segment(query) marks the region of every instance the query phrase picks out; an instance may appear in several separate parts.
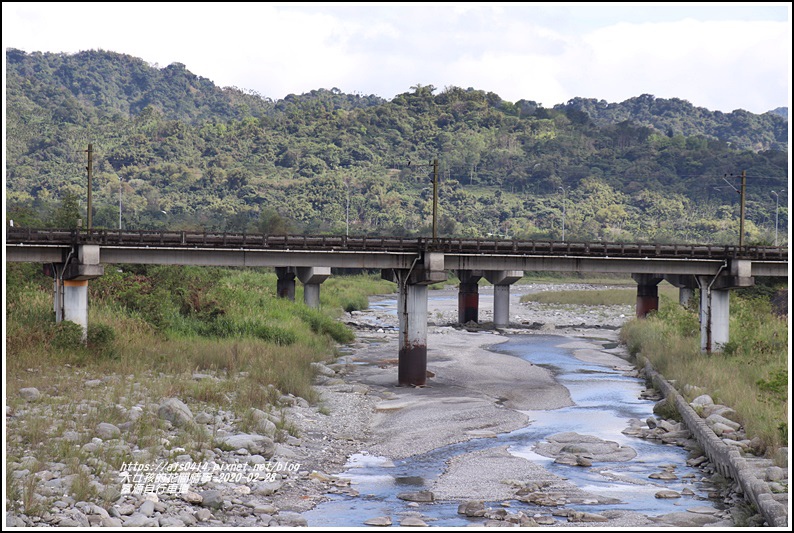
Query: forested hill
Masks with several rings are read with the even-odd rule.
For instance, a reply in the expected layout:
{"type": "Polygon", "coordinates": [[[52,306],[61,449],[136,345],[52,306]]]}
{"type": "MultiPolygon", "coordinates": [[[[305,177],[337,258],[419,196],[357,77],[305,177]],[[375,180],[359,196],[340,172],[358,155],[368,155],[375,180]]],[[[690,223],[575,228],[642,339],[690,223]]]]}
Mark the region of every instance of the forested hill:
{"type": "MultiPolygon", "coordinates": [[[[78,215],[85,219],[86,147],[93,143],[93,227],[117,227],[120,209],[124,228],[169,228],[283,232],[426,235],[430,228],[432,201],[428,167],[419,167],[437,156],[440,163],[440,236],[560,238],[563,212],[568,240],[657,240],[735,242],[738,205],[736,174],[748,172],[747,228],[752,241],[772,240],[776,190],[784,207],[788,182],[787,119],[773,113],[713,113],[678,99],[665,100],[643,95],[616,105],[578,98],[548,109],[530,100],[507,102],[493,92],[418,84],[390,100],[324,88],[274,101],[243,88],[221,88],[178,63],[162,68],[131,56],[102,50],[72,54],[29,53],[8,49],[6,97],[7,217],[22,225],[73,225],[78,215]]],[[[780,229],[787,227],[787,209],[780,207],[780,229]]]]}
{"type": "Polygon", "coordinates": [[[652,95],[644,94],[619,103],[609,103],[603,100],[575,98],[564,104],[556,105],[555,109],[585,112],[593,122],[599,125],[609,125],[627,121],[651,127],[668,135],[682,134],[686,136],[702,135],[729,142],[739,148],[747,148],[755,150],[787,150],[788,133],[786,108],[780,108],[758,115],[740,109],[725,113],[694,106],[689,102],[677,98],[667,99],[656,98],[652,95]]]}

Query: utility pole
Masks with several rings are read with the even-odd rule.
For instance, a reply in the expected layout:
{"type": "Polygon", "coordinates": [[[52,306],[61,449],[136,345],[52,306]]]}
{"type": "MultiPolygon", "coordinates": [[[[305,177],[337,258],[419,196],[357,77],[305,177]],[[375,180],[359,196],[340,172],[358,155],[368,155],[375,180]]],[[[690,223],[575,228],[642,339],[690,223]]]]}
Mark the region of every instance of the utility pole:
{"type": "Polygon", "coordinates": [[[350,192],[350,183],[349,178],[345,180],[346,188],[346,237],[349,236],[349,214],[350,192]]]}
{"type": "Polygon", "coordinates": [[[565,242],[565,225],[566,203],[566,198],[565,191],[564,187],[559,187],[560,191],[561,189],[563,193],[563,203],[562,224],[562,242],[565,242]]]}
{"type": "Polygon", "coordinates": [[[778,247],[778,224],[779,206],[778,208],[779,202],[779,193],[775,191],[772,191],[773,195],[774,193],[776,197],[776,201],[775,224],[775,236],[774,245],[778,247]]]}
{"type": "Polygon", "coordinates": [[[92,229],[92,151],[92,143],[89,143],[87,153],[88,160],[87,171],[87,229],[90,230],[92,229]]]}
{"type": "Polygon", "coordinates": [[[745,203],[746,181],[746,172],[743,169],[741,179],[741,188],[740,193],[741,197],[740,218],[740,231],[739,248],[743,247],[744,243],[744,233],[745,211],[745,203]]]}
{"type": "MultiPolygon", "coordinates": [[[[414,168],[431,167],[433,168],[433,209],[432,232],[432,236],[434,243],[437,239],[437,231],[438,209],[438,182],[439,166],[438,157],[426,165],[414,165],[414,168]]],[[[411,162],[409,159],[407,167],[411,167],[411,162]]]]}
{"type": "Polygon", "coordinates": [[[433,161],[433,241],[435,242],[437,239],[437,221],[438,199],[438,160],[436,157],[433,161]]]}
{"type": "Polygon", "coordinates": [[[119,212],[118,229],[121,230],[122,228],[122,182],[120,176],[119,179],[119,212]]]}

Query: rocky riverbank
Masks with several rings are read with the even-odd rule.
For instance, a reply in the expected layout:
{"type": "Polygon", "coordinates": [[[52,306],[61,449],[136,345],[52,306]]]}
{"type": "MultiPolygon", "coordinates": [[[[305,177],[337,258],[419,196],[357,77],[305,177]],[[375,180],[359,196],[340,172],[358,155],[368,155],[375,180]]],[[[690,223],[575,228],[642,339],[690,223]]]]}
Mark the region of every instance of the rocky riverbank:
{"type": "MultiPolygon", "coordinates": [[[[377,311],[351,314],[346,320],[358,330],[358,338],[338,360],[316,365],[320,404],[312,406],[302,398],[281,395],[276,410],[252,410],[246,416],[184,404],[180,398],[150,398],[145,383],[129,384],[135,405],[102,421],[106,409],[89,401],[73,408],[96,421],[88,431],[67,431],[55,436],[36,426],[59,415],[57,395],[45,399],[41,391],[20,389],[20,400],[6,410],[8,460],[6,525],[11,526],[216,526],[247,527],[312,525],[301,515],[335,492],[360,497],[352,481],[339,475],[351,454],[363,453],[398,460],[456,442],[508,432],[528,424],[523,410],[556,409],[571,404],[570,395],[546,371],[520,359],[488,351],[488,347],[504,340],[502,333],[487,328],[490,317],[487,288],[482,288],[480,324],[458,329],[456,299],[436,299],[442,292],[432,291],[429,307],[428,359],[429,387],[396,388],[397,358],[396,315],[377,311]],[[54,461],[42,461],[26,450],[31,438],[50,439],[54,461]],[[140,434],[147,427],[153,434],[140,434]]],[[[652,420],[635,422],[627,430],[640,437],[666,439],[691,448],[690,457],[713,487],[708,505],[655,518],[617,510],[600,513],[575,512],[565,505],[607,501],[499,447],[458,457],[428,491],[399,496],[416,504],[416,511],[402,516],[374,516],[349,526],[402,524],[418,526],[432,523],[418,505],[429,500],[456,500],[473,525],[555,525],[621,527],[761,525],[763,520],[748,513],[742,499],[715,470],[677,422],[660,415],[652,420]],[[530,516],[509,507],[511,499],[543,505],[548,511],[530,516]],[[497,510],[485,507],[485,501],[505,501],[497,510]]],[[[516,286],[511,307],[511,332],[531,334],[557,331],[584,338],[576,356],[624,368],[626,373],[636,373],[616,343],[616,329],[634,311],[630,305],[588,309],[517,302],[521,292],[566,288],[540,284],[516,286]],[[595,334],[608,342],[593,345],[584,339],[595,334]]],[[[538,444],[538,453],[584,468],[631,453],[587,435],[562,435],[538,444]]],[[[83,376],[75,369],[63,369],[74,373],[77,386],[112,390],[124,376],[83,376]]],[[[767,471],[780,488],[787,487],[787,470],[767,471]]],[[[235,377],[196,373],[195,381],[230,379],[235,377]]],[[[656,497],[687,498],[693,495],[663,493],[656,497]]],[[[672,466],[659,476],[676,475],[672,466]]]]}

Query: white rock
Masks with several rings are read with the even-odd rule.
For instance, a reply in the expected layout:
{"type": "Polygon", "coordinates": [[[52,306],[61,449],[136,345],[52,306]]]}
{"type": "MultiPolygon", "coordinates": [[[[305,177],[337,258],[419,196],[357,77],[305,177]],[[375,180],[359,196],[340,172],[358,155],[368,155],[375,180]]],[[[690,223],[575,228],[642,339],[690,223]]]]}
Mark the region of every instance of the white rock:
{"type": "Polygon", "coordinates": [[[693,400],[690,404],[692,407],[701,406],[713,405],[713,399],[708,395],[704,394],[697,397],[693,399],[693,400]]]}
{"type": "Polygon", "coordinates": [[[364,522],[365,525],[376,526],[382,526],[380,527],[391,526],[392,522],[391,518],[387,516],[382,516],[369,519],[364,522]]]}
{"type": "Polygon", "coordinates": [[[38,401],[42,396],[40,392],[37,388],[33,387],[23,388],[19,390],[19,395],[27,401],[31,402],[38,401]]]}
{"type": "Polygon", "coordinates": [[[106,440],[114,439],[119,437],[121,433],[120,429],[116,426],[110,423],[102,422],[97,425],[96,432],[99,438],[106,440]]]}
{"type": "Polygon", "coordinates": [[[176,398],[166,398],[160,405],[158,409],[158,416],[171,422],[174,426],[181,427],[193,420],[193,416],[191,411],[183,402],[176,398]]]}

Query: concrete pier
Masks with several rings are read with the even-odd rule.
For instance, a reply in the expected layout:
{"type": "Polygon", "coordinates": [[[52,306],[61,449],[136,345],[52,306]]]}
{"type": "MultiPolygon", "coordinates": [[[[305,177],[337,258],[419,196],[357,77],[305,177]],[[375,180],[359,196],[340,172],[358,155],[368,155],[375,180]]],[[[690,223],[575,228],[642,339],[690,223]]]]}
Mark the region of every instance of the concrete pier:
{"type": "Polygon", "coordinates": [[[494,308],[493,319],[494,327],[500,328],[509,326],[510,308],[510,285],[520,280],[523,276],[524,272],[519,270],[499,270],[495,271],[485,271],[485,278],[494,285],[493,289],[494,293],[494,308]]]}
{"type": "Polygon", "coordinates": [[[294,301],[295,299],[295,283],[296,271],[295,267],[274,267],[278,278],[277,283],[277,296],[280,298],[285,298],[294,301]]]}
{"type": "Polygon", "coordinates": [[[483,272],[475,270],[458,270],[456,274],[460,281],[458,297],[458,323],[463,324],[470,322],[478,323],[479,293],[479,287],[478,282],[483,276],[483,272]]]}
{"type": "Polygon", "coordinates": [[[427,306],[428,284],[446,281],[446,272],[444,268],[444,254],[438,253],[426,252],[407,269],[386,269],[381,271],[382,278],[398,284],[399,357],[398,366],[398,385],[403,386],[425,386],[427,371],[427,306]]]}
{"type": "Polygon", "coordinates": [[[694,295],[694,289],[687,287],[679,287],[679,304],[683,307],[688,307],[694,295]]]}
{"type": "Polygon", "coordinates": [[[427,285],[411,284],[404,283],[399,287],[398,303],[399,335],[399,346],[398,383],[403,386],[421,386],[426,384],[427,350],[427,285]]]}
{"type": "Polygon", "coordinates": [[[729,340],[729,324],[730,290],[709,289],[708,284],[712,279],[705,277],[700,279],[701,283],[701,295],[699,316],[701,332],[701,351],[705,352],[720,351],[729,340]]]}
{"type": "Polygon", "coordinates": [[[654,274],[641,274],[633,273],[632,277],[637,283],[636,318],[645,318],[649,313],[657,311],[659,306],[658,285],[664,278],[662,275],[654,274]]]}
{"type": "Polygon", "coordinates": [[[679,289],[679,304],[683,307],[689,307],[691,300],[694,295],[694,290],[698,288],[698,284],[695,276],[689,275],[665,275],[664,278],[667,282],[679,289]]]}
{"type": "Polygon", "coordinates": [[[701,352],[721,351],[729,339],[730,289],[750,287],[754,285],[754,280],[751,261],[743,259],[731,259],[726,261],[714,276],[696,276],[697,282],[700,289],[700,310],[699,315],[701,331],[701,352]]]}
{"type": "Polygon", "coordinates": [[[63,280],[63,320],[74,322],[81,326],[83,330],[82,341],[87,340],[88,318],[88,280],[63,280]]]}
{"type": "Polygon", "coordinates": [[[296,274],[304,286],[304,302],[308,307],[316,308],[320,308],[320,285],[331,275],[331,271],[330,267],[299,267],[296,274]]]}

